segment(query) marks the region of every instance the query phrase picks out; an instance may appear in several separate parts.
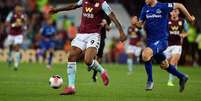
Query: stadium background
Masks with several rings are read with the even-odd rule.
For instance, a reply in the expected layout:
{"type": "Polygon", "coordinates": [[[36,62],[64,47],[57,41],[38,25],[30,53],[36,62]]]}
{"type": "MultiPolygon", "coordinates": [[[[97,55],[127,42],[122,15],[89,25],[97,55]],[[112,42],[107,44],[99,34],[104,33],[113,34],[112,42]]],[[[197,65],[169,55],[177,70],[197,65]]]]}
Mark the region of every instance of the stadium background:
{"type": "MultiPolygon", "coordinates": [[[[7,35],[6,27],[4,22],[9,12],[13,9],[15,4],[22,4],[28,16],[28,30],[25,34],[25,40],[23,46],[23,54],[24,56],[23,61],[30,62],[35,62],[35,55],[37,51],[38,47],[38,43],[40,39],[39,31],[42,25],[48,17],[47,13],[51,6],[62,6],[69,3],[75,2],[77,0],[18,0],[0,0],[0,46],[1,50],[0,51],[1,61],[6,61],[7,51],[3,46],[4,41],[7,35]]],[[[190,11],[196,17],[197,21],[195,25],[190,27],[189,33],[188,37],[184,39],[183,50],[184,48],[180,64],[183,65],[188,65],[192,66],[201,65],[201,40],[200,36],[201,30],[200,32],[201,26],[201,14],[200,9],[201,1],[197,0],[158,0],[165,2],[180,2],[184,4],[190,11]]],[[[53,19],[55,26],[57,29],[57,34],[55,37],[55,41],[57,44],[55,55],[56,58],[54,60],[56,63],[60,62],[64,63],[70,46],[70,42],[76,34],[80,22],[79,18],[79,14],[80,10],[76,10],[71,12],[54,15],[51,19],[53,19]]],[[[133,14],[139,16],[140,10],[143,4],[144,4],[144,0],[107,0],[112,6],[124,28],[125,32],[129,25],[130,18],[133,14]]],[[[106,63],[126,63],[126,59],[127,57],[125,52],[125,48],[124,44],[118,42],[118,37],[116,34],[117,32],[113,24],[112,30],[108,35],[106,48],[104,54],[103,61],[106,63]]]]}

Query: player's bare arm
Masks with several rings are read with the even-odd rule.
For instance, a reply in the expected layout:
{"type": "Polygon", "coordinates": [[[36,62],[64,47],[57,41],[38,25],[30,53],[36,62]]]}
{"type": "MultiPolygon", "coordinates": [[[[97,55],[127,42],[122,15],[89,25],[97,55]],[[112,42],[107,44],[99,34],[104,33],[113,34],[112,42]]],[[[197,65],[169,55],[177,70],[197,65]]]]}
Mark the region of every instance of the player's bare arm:
{"type": "Polygon", "coordinates": [[[195,19],[195,17],[191,15],[190,14],[183,4],[179,3],[174,3],[174,8],[177,9],[181,10],[181,11],[188,19],[191,23],[194,23],[195,19]]]}
{"type": "Polygon", "coordinates": [[[119,31],[120,37],[120,41],[123,42],[126,40],[126,36],[120,23],[117,19],[114,13],[112,11],[111,14],[109,14],[110,19],[113,21],[119,31]]]}
{"type": "Polygon", "coordinates": [[[62,11],[66,11],[73,10],[77,8],[81,7],[81,6],[75,3],[72,3],[64,7],[60,8],[52,8],[49,13],[52,14],[54,14],[62,11]]]}

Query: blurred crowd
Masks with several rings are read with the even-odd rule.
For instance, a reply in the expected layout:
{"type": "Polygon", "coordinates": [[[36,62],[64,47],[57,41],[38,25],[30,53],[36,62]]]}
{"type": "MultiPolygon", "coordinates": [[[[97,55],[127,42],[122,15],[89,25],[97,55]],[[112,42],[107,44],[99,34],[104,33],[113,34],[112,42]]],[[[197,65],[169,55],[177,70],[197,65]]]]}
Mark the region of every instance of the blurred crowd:
{"type": "MultiPolygon", "coordinates": [[[[73,22],[69,19],[67,15],[61,16],[56,15],[52,16],[49,15],[48,12],[51,8],[51,6],[48,2],[48,0],[0,0],[0,48],[4,48],[3,44],[9,32],[6,26],[5,21],[9,13],[9,12],[13,11],[16,4],[20,4],[24,9],[23,11],[27,16],[27,29],[24,34],[24,41],[22,47],[24,50],[28,49],[32,49],[37,50],[39,47],[39,43],[41,39],[41,31],[40,31],[45,25],[49,24],[53,26],[56,31],[56,33],[54,37],[54,41],[56,44],[56,50],[63,50],[67,53],[70,47],[70,43],[75,36],[77,32],[78,26],[75,26],[73,22]]],[[[187,65],[201,65],[201,34],[200,30],[198,30],[191,26],[189,32],[189,36],[183,40],[184,44],[183,45],[183,50],[182,57],[180,63],[180,64],[187,65]]],[[[121,43],[118,42],[118,39],[113,38],[109,38],[109,40],[104,51],[104,55],[103,58],[104,62],[111,63],[126,63],[127,56],[125,50],[125,44],[121,43]]]]}

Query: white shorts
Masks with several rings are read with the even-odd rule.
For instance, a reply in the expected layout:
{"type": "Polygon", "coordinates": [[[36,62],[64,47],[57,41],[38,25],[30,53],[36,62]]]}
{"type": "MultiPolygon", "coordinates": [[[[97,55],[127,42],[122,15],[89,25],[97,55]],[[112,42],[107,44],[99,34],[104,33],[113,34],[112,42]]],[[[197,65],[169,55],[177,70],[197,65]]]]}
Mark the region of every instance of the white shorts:
{"type": "Polygon", "coordinates": [[[15,36],[11,35],[8,35],[5,41],[4,46],[7,47],[11,45],[13,45],[22,44],[23,42],[23,35],[19,35],[15,36]]]}
{"type": "Polygon", "coordinates": [[[141,54],[142,49],[143,48],[132,45],[128,45],[127,49],[126,50],[127,53],[130,53],[135,55],[136,56],[140,56],[141,54]]]}
{"type": "Polygon", "coordinates": [[[172,46],[168,46],[168,47],[164,52],[165,55],[168,60],[173,54],[177,54],[181,55],[182,51],[182,46],[178,45],[174,45],[172,46]]]}
{"type": "Polygon", "coordinates": [[[93,47],[97,49],[97,51],[98,51],[100,44],[100,35],[97,33],[83,34],[85,33],[82,34],[78,33],[71,43],[71,46],[77,47],[81,49],[82,50],[84,50],[90,47],[93,47]]]}

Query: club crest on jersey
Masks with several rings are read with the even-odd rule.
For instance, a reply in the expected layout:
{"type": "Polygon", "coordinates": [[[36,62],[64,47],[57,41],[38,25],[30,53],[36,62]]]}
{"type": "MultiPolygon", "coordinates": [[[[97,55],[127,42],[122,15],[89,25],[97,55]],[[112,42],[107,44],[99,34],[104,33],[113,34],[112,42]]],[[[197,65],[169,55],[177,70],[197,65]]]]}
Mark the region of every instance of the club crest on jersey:
{"type": "Polygon", "coordinates": [[[99,7],[100,5],[101,4],[97,3],[96,2],[95,7],[99,7]]]}
{"type": "Polygon", "coordinates": [[[93,10],[93,8],[87,7],[85,7],[85,11],[88,13],[91,13],[93,10]]]}
{"type": "Polygon", "coordinates": [[[159,14],[163,12],[159,9],[157,9],[156,12],[157,13],[159,14]]]}

